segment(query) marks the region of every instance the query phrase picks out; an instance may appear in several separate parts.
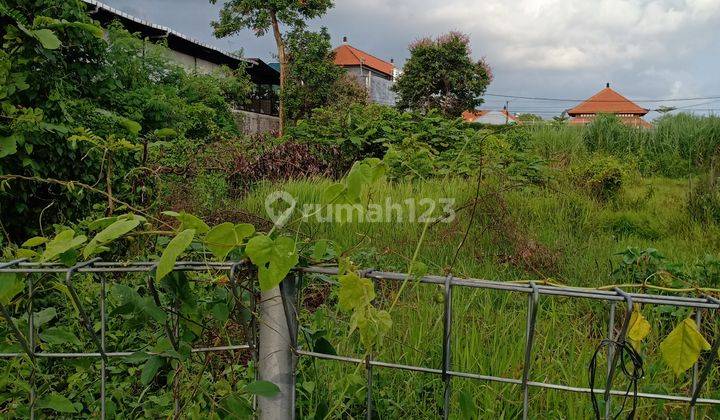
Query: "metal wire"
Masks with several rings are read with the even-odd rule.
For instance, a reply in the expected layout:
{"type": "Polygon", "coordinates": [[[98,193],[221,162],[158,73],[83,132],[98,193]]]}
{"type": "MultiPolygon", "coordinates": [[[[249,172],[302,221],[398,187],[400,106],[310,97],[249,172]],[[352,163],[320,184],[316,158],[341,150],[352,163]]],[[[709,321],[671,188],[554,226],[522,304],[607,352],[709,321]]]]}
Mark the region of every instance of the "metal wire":
{"type": "MultiPolygon", "coordinates": [[[[0,303],[0,311],[23,351],[22,353],[0,353],[0,359],[17,358],[28,355],[32,363],[29,394],[29,412],[31,420],[35,418],[35,407],[36,393],[35,388],[36,358],[62,359],[85,358],[100,358],[100,419],[106,419],[107,362],[109,358],[119,358],[133,356],[137,352],[129,351],[106,352],[106,310],[105,305],[107,278],[101,274],[116,273],[150,273],[156,268],[157,262],[132,262],[126,263],[104,262],[97,258],[68,267],[55,263],[30,263],[23,259],[0,263],[0,272],[25,274],[44,273],[65,274],[65,283],[72,301],[78,311],[83,327],[96,345],[98,352],[57,352],[35,351],[34,335],[35,337],[33,302],[35,285],[32,276],[28,276],[28,331],[27,338],[18,330],[7,308],[0,303]],[[94,273],[93,279],[100,283],[99,309],[100,319],[100,336],[96,334],[89,316],[72,283],[72,279],[75,273],[94,273]]],[[[236,286],[235,269],[246,262],[226,263],[213,263],[184,261],[176,263],[173,271],[229,271],[233,281],[232,286],[236,286]]],[[[248,344],[192,348],[191,353],[225,352],[254,349],[254,334],[250,334],[251,340],[248,344]]],[[[159,298],[153,288],[155,303],[159,305],[159,298]]],[[[155,352],[145,352],[149,355],[161,355],[155,352]]],[[[172,342],[174,336],[166,329],[172,342]]]]}
{"type": "MultiPolygon", "coordinates": [[[[720,310],[720,301],[709,297],[700,298],[683,296],[653,295],[640,293],[629,293],[618,288],[611,291],[585,288],[544,286],[539,286],[532,282],[527,285],[478,279],[458,279],[453,277],[427,276],[417,279],[406,274],[375,271],[361,272],[361,276],[375,280],[404,281],[412,281],[445,286],[443,361],[442,369],[438,369],[379,361],[367,358],[361,359],[302,350],[296,351],[299,355],[348,363],[365,364],[368,368],[373,366],[439,375],[443,378],[444,385],[443,417],[447,418],[450,409],[449,378],[455,377],[519,385],[523,388],[523,417],[527,418],[529,394],[528,388],[532,387],[587,394],[603,394],[605,403],[606,417],[610,416],[611,396],[626,396],[628,391],[611,389],[620,352],[614,350],[613,345],[608,345],[608,363],[605,387],[601,389],[587,388],[529,380],[529,373],[538,297],[542,295],[550,296],[591,299],[610,302],[610,316],[608,330],[609,339],[618,342],[625,342],[634,305],[638,303],[654,305],[666,305],[699,309],[703,308],[720,310]],[[529,294],[528,305],[528,321],[526,325],[526,343],[525,362],[522,379],[479,374],[468,372],[457,372],[450,370],[450,360],[449,335],[452,317],[451,288],[456,286],[512,292],[525,293],[529,294]],[[625,302],[626,309],[624,320],[617,337],[613,340],[615,311],[617,302],[625,302]]],[[[675,395],[637,392],[633,395],[639,398],[691,403],[692,407],[698,403],[720,405],[720,400],[697,398],[717,353],[717,349],[720,345],[720,337],[715,341],[714,350],[694,388],[692,397],[675,395]]],[[[338,274],[335,267],[308,267],[297,269],[308,274],[331,275],[338,274]]],[[[366,409],[371,410],[369,401],[366,409]]]]}
{"type": "MultiPolygon", "coordinates": [[[[595,389],[529,380],[532,350],[539,295],[587,299],[610,302],[611,306],[609,337],[613,336],[615,305],[619,302],[626,302],[625,320],[618,334],[617,342],[625,339],[632,308],[635,303],[693,308],[697,311],[703,308],[720,311],[720,301],[710,297],[695,297],[628,293],[618,289],[610,291],[585,288],[547,286],[501,282],[482,279],[461,279],[450,276],[424,276],[419,279],[400,273],[365,270],[360,275],[373,280],[404,281],[412,280],[420,283],[442,285],[445,289],[443,359],[441,368],[406,365],[374,360],[369,356],[363,359],[307,351],[299,348],[296,337],[290,337],[296,355],[356,364],[364,364],[367,370],[368,391],[367,402],[368,418],[372,412],[372,367],[412,371],[442,376],[444,385],[443,416],[449,415],[451,396],[450,382],[452,377],[519,385],[523,390],[523,416],[527,416],[529,387],[585,394],[602,393],[606,401],[606,409],[610,407],[610,396],[624,396],[627,391],[611,389],[618,353],[608,349],[608,369],[605,389],[595,389]],[[514,378],[451,370],[452,291],[453,287],[493,290],[528,294],[528,321],[526,325],[524,362],[522,378],[514,378]]],[[[101,274],[114,273],[151,273],[157,263],[149,261],[127,262],[106,262],[92,259],[69,268],[57,263],[36,263],[23,260],[0,262],[0,272],[28,274],[37,273],[57,273],[66,274],[67,284],[72,287],[71,277],[76,273],[97,273],[93,278],[101,284],[100,308],[101,328],[97,343],[99,351],[68,353],[35,352],[32,302],[34,283],[28,275],[28,336],[13,328],[9,313],[3,305],[0,310],[24,351],[19,353],[2,353],[0,358],[15,358],[27,355],[33,360],[37,358],[101,358],[101,418],[105,417],[106,358],[133,356],[133,351],[105,352],[105,297],[108,278],[101,274]]],[[[720,338],[715,338],[711,352],[699,373],[695,368],[692,396],[649,393],[637,393],[638,398],[652,399],[687,403],[693,407],[697,404],[720,405],[720,400],[699,397],[720,348],[720,338]]],[[[233,293],[237,293],[236,270],[246,262],[210,262],[178,261],[173,270],[194,272],[225,271],[229,273],[233,293]]],[[[192,348],[193,353],[217,352],[253,349],[253,358],[258,359],[257,350],[256,323],[253,316],[251,333],[247,344],[212,347],[192,348]]],[[[307,267],[295,269],[298,274],[336,275],[336,267],[307,267]]],[[[35,387],[33,372],[30,381],[30,415],[34,417],[35,387]]],[[[297,320],[297,309],[287,304],[285,310],[289,321],[297,320]]],[[[83,308],[80,314],[87,329],[89,319],[83,308]]],[[[73,300],[81,309],[82,303],[74,296],[73,300]]],[[[250,297],[255,306],[254,293],[250,297]]]]}

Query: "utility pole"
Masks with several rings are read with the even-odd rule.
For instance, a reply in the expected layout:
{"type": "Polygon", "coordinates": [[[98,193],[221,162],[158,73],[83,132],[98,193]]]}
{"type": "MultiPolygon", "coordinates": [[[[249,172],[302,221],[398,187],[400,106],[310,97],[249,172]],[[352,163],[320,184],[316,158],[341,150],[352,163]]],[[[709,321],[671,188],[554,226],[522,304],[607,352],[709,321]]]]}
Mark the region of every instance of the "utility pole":
{"type": "Polygon", "coordinates": [[[505,109],[506,121],[505,125],[508,125],[509,123],[509,101],[506,101],[505,109]]]}

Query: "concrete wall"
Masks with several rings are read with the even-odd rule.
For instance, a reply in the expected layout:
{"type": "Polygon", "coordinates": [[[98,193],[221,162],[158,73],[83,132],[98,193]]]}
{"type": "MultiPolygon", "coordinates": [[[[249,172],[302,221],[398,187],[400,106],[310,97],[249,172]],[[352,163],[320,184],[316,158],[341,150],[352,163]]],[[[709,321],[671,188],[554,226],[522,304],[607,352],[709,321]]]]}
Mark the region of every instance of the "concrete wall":
{"type": "Polygon", "coordinates": [[[169,50],[169,58],[184,68],[189,72],[196,72],[200,74],[211,74],[219,67],[217,64],[201,59],[192,56],[184,53],[173,50],[169,50]]]}
{"type": "Polygon", "coordinates": [[[275,132],[279,131],[279,118],[280,117],[238,110],[234,110],[233,113],[237,126],[246,134],[256,134],[270,132],[275,132]]]}
{"type": "Polygon", "coordinates": [[[346,68],[348,73],[356,78],[367,90],[371,101],[377,103],[385,105],[394,106],[396,102],[396,94],[391,89],[394,83],[392,80],[388,80],[386,76],[366,68],[353,67],[346,68]]]}

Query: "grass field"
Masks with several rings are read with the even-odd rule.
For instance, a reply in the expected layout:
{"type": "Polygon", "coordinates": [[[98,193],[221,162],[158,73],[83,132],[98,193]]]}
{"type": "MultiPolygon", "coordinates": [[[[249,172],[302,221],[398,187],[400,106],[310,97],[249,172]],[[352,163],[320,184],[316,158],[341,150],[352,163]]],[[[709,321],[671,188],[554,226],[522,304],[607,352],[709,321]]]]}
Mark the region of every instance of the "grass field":
{"type": "MultiPolygon", "coordinates": [[[[595,287],[632,281],[611,274],[622,258],[615,254],[629,247],[658,249],[671,262],[690,273],[707,254],[717,257],[720,250],[720,236],[716,225],[701,225],[692,219],[685,207],[689,179],[644,178],[636,174],[630,177],[619,196],[609,202],[596,201],[581,190],[562,182],[504,190],[501,182],[482,182],[474,221],[452,271],[455,276],[509,281],[546,280],[571,286],[595,287]]],[[[527,303],[525,295],[456,288],[454,292],[453,370],[521,378],[524,334],[527,303]]],[[[587,387],[587,366],[594,349],[607,332],[608,305],[575,299],[543,297],[540,306],[531,380],[545,381],[587,387]]],[[[321,223],[311,220],[287,227],[302,237],[331,239],[361,266],[406,272],[423,227],[423,223],[321,223]]],[[[441,289],[430,285],[408,287],[392,313],[394,325],[376,359],[440,368],[443,303],[436,298],[441,289]]],[[[337,406],[332,418],[363,417],[365,396],[364,370],[332,361],[304,361],[300,378],[300,413],[311,417],[319,407],[337,406]],[[346,388],[348,399],[338,397],[346,388]]],[[[374,400],[379,418],[432,418],[442,409],[442,379],[437,376],[375,368],[374,400]]],[[[309,332],[323,331],[339,354],[364,357],[357,336],[348,336],[348,318],[337,310],[331,286],[317,278],[306,287],[302,322],[309,332]]],[[[657,345],[676,323],[691,314],[687,310],[668,313],[667,308],[647,308],[643,311],[654,328],[643,347],[647,375],[640,383],[641,391],[688,395],[690,374],[676,378],[662,360],[657,345]]],[[[521,413],[522,395],[520,386],[453,379],[453,413],[459,417],[458,396],[462,391],[473,397],[481,417],[515,418],[521,413]]],[[[370,203],[400,202],[409,197],[454,197],[459,209],[476,195],[474,182],[457,178],[446,182],[434,181],[375,185],[366,196],[370,203]]],[[[470,222],[471,207],[464,207],[453,223],[439,223],[431,227],[417,257],[432,274],[445,274],[470,222]]],[[[588,395],[531,389],[532,414],[538,418],[589,418],[592,409],[588,395]]],[[[245,211],[263,215],[265,198],[271,191],[284,190],[295,196],[299,204],[318,202],[326,180],[307,180],[263,185],[236,206],[245,211]]],[[[640,418],[655,417],[686,418],[688,411],[682,405],[640,400],[640,418]]],[[[378,284],[378,306],[387,308],[397,292],[397,284],[378,284]]],[[[707,388],[706,396],[720,396],[713,381],[707,388]]],[[[720,413],[702,410],[698,412],[713,418],[720,413]]],[[[695,279],[686,279],[682,287],[695,285],[695,279]]],[[[624,388],[624,381],[618,378],[616,389],[624,388]]],[[[715,332],[704,330],[707,337],[715,332]]]]}

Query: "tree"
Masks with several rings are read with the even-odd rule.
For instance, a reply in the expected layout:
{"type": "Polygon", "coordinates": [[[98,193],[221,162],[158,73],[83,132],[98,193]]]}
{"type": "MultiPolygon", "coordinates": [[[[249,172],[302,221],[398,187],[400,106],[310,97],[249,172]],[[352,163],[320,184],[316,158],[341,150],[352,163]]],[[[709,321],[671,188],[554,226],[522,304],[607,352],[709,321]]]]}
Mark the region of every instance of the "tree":
{"type": "Polygon", "coordinates": [[[288,53],[288,72],[286,76],[286,85],[281,94],[284,100],[287,118],[291,121],[307,117],[312,109],[324,106],[330,101],[333,95],[333,87],[335,83],[343,74],[343,69],[334,64],[329,34],[326,28],[322,28],[320,32],[308,31],[302,28],[296,28],[286,36],[288,53]]]}
{"type": "MultiPolygon", "coordinates": [[[[262,36],[272,29],[276,44],[278,60],[280,64],[280,88],[281,92],[279,108],[280,124],[280,134],[282,135],[285,125],[285,106],[282,92],[285,88],[288,69],[288,54],[286,42],[282,35],[280,25],[284,25],[292,28],[300,28],[304,27],[306,19],[312,19],[322,15],[333,6],[332,0],[230,0],[225,2],[220,12],[219,21],[213,22],[215,36],[221,38],[233,35],[244,29],[252,29],[257,36],[262,36]]],[[[219,0],[210,0],[214,4],[219,0]]]]}
{"type": "Polygon", "coordinates": [[[517,116],[518,119],[524,123],[538,123],[543,121],[542,117],[538,115],[530,113],[522,113],[517,116]]]}
{"type": "Polygon", "coordinates": [[[481,97],[492,79],[491,70],[484,60],[474,61],[470,56],[469,40],[466,35],[456,32],[451,32],[435,39],[425,38],[412,43],[409,48],[411,55],[394,87],[399,97],[397,105],[400,109],[410,109],[426,112],[434,108],[438,109],[447,116],[456,117],[466,110],[473,109],[484,102],[481,97]]]}

